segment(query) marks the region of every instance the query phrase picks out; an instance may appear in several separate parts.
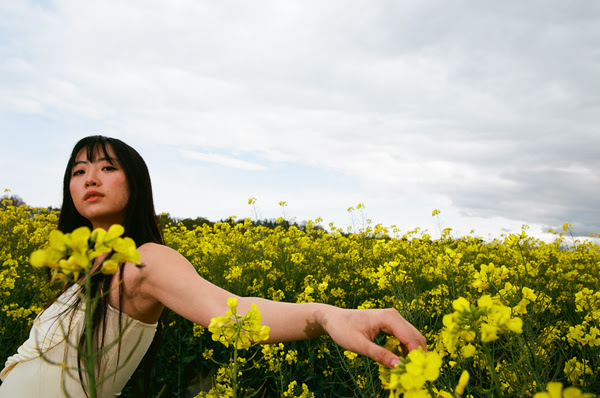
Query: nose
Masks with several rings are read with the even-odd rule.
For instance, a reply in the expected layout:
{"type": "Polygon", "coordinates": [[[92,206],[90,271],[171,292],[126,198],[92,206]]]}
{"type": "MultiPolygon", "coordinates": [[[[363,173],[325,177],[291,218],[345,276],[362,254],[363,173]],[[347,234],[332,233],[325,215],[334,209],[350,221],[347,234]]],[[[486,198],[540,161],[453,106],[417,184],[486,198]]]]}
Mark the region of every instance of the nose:
{"type": "Polygon", "coordinates": [[[85,183],[86,188],[91,186],[95,186],[99,185],[99,181],[94,171],[92,170],[91,170],[87,173],[85,183]]]}

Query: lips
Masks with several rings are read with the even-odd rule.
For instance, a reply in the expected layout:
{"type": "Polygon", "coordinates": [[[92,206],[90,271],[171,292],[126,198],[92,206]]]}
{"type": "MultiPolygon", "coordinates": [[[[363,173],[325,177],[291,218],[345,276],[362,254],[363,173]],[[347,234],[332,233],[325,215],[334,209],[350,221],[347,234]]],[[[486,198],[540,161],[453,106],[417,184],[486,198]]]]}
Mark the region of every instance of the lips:
{"type": "Polygon", "coordinates": [[[95,201],[105,196],[99,192],[95,191],[88,191],[84,196],[84,201],[95,201]]]}

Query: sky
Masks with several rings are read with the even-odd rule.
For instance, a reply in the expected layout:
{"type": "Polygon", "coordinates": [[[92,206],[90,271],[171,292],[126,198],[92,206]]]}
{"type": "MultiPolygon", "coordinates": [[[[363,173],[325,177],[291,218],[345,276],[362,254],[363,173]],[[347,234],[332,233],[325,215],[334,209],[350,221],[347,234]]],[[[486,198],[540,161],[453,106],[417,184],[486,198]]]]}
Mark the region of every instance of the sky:
{"type": "Polygon", "coordinates": [[[0,185],[33,206],[60,206],[63,170],[74,144],[82,137],[97,134],[117,137],[137,149],[150,168],[157,211],[181,218],[288,218],[298,222],[323,218],[321,225],[356,229],[369,223],[396,227],[404,232],[425,228],[435,237],[442,228],[451,228],[455,237],[474,235],[485,239],[518,232],[527,224],[529,234],[547,240],[547,230],[571,222],[575,237],[600,233],[600,3],[594,0],[562,1],[422,1],[345,0],[288,2],[276,1],[152,1],[13,0],[0,3],[0,185]],[[362,202],[364,209],[348,212],[362,202]],[[432,218],[434,208],[442,213],[432,218]]]}

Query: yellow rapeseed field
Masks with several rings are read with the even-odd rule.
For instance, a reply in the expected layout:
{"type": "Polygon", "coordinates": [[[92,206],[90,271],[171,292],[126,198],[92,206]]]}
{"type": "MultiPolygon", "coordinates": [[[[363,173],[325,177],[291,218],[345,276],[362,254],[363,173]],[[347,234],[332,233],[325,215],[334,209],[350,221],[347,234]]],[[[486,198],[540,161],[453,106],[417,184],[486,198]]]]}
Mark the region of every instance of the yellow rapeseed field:
{"type": "MultiPolygon", "coordinates": [[[[188,229],[182,225],[164,225],[163,230],[166,244],[182,253],[204,278],[237,294],[293,302],[324,302],[348,308],[396,308],[428,338],[428,351],[415,350],[394,370],[385,369],[368,359],[342,349],[325,337],[306,341],[272,345],[242,345],[232,365],[232,346],[220,344],[209,331],[170,312],[164,314],[161,345],[154,363],[152,386],[155,396],[198,397],[228,396],[234,381],[239,396],[273,397],[460,397],[582,397],[600,393],[600,248],[591,240],[580,241],[569,237],[569,224],[555,234],[555,240],[549,244],[527,235],[527,229],[489,242],[470,236],[456,238],[448,228],[436,240],[421,230],[405,231],[367,223],[359,230],[351,233],[333,226],[329,232],[316,226],[317,220],[301,228],[282,223],[271,229],[248,220],[230,221],[188,229]]],[[[33,318],[61,288],[58,280],[51,284],[46,271],[30,265],[30,253],[45,246],[57,220],[57,212],[42,208],[16,207],[6,200],[0,209],[0,361],[4,362],[26,338],[33,318]]],[[[398,342],[380,335],[378,342],[396,350],[398,342]]],[[[137,381],[134,377],[122,395],[135,396],[137,381]]]]}

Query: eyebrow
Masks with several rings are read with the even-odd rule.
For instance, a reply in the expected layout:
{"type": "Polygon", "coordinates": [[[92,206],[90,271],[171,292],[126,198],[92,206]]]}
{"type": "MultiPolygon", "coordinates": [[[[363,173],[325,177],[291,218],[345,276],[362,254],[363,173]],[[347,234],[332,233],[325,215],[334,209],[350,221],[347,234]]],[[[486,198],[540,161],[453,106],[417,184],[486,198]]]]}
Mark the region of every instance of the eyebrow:
{"type": "MultiPolygon", "coordinates": [[[[96,160],[95,162],[106,161],[107,161],[112,164],[113,163],[117,160],[116,159],[108,157],[104,157],[96,160]]],[[[73,167],[74,167],[80,164],[86,164],[90,162],[87,160],[82,160],[80,161],[76,161],[74,162],[73,167]]]]}

